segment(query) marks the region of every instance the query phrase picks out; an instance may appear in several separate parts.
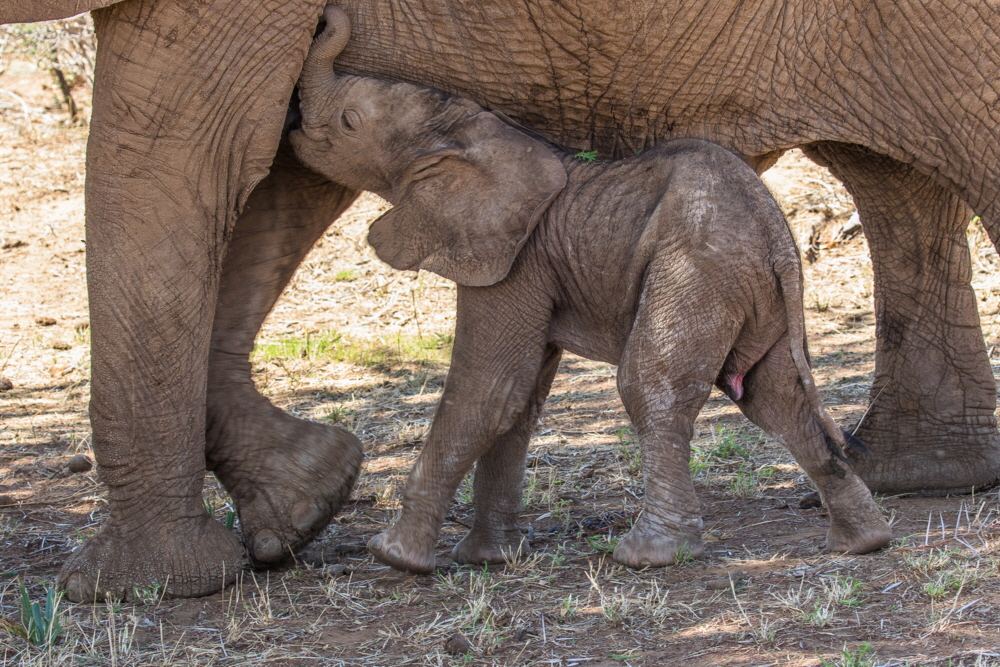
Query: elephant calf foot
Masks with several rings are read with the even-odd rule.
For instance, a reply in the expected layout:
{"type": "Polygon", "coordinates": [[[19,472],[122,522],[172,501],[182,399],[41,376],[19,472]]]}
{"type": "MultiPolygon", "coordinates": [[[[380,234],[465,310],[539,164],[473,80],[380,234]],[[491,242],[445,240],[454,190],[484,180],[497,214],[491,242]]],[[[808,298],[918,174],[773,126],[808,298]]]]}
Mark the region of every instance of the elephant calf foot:
{"type": "Polygon", "coordinates": [[[823,485],[821,496],[830,513],[831,524],[827,537],[826,549],[831,552],[839,552],[860,554],[872,552],[889,545],[892,538],[890,527],[872,497],[871,493],[858,476],[849,472],[844,479],[832,480],[823,485]]]}
{"type": "Polygon", "coordinates": [[[243,548],[234,534],[204,512],[200,516],[167,524],[154,525],[144,531],[123,529],[111,520],[68,559],[57,578],[57,588],[65,592],[66,598],[74,602],[102,602],[107,599],[128,600],[151,595],[167,597],[197,597],[211,594],[232,583],[245,564],[243,548]]]}
{"type": "Polygon", "coordinates": [[[628,567],[639,569],[666,566],[702,555],[704,549],[701,536],[701,519],[697,519],[697,528],[686,534],[670,535],[648,521],[643,514],[632,528],[619,542],[613,553],[614,560],[628,567]]]}
{"type": "Polygon", "coordinates": [[[434,549],[436,538],[429,540],[420,540],[415,532],[399,528],[397,523],[385,531],[376,535],[369,541],[367,548],[376,559],[397,569],[416,574],[429,574],[434,571],[436,564],[434,549]]]}
{"type": "Polygon", "coordinates": [[[316,536],[329,522],[347,500],[357,477],[363,455],[361,443],[354,435],[339,427],[298,419],[285,414],[247,385],[241,389],[227,391],[223,402],[222,392],[210,394],[207,457],[209,466],[234,498],[251,562],[258,567],[281,563],[316,536]]]}
{"type": "Polygon", "coordinates": [[[452,557],[455,562],[461,564],[500,564],[521,558],[529,554],[531,550],[527,540],[517,528],[506,530],[490,530],[480,529],[474,526],[454,548],[452,552],[452,557]]]}

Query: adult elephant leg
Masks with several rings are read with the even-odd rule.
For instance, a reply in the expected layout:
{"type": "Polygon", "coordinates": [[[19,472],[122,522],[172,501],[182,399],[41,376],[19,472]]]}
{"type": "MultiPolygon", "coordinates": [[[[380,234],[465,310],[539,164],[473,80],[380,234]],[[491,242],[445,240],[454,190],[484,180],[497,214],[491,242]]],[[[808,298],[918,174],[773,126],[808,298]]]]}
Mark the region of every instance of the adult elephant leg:
{"type": "Polygon", "coordinates": [[[899,162],[852,144],[823,143],[810,146],[808,153],[845,183],[859,210],[873,260],[876,319],[876,367],[869,411],[857,433],[875,453],[871,459],[854,461],[854,467],[872,490],[890,493],[963,491],[994,485],[1000,478],[1000,438],[997,433],[996,388],[980,328],[975,296],[970,284],[970,258],[965,232],[972,214],[965,204],[930,178],[899,162]]]}
{"type": "Polygon", "coordinates": [[[208,595],[234,578],[243,558],[238,539],[203,511],[201,496],[205,464],[205,406],[208,352],[225,241],[245,199],[266,173],[276,151],[286,108],[322,3],[292,5],[283,1],[179,3],[129,0],[93,13],[99,42],[88,162],[87,203],[88,274],[93,344],[91,418],[99,476],[108,487],[109,519],[66,562],[57,582],[71,600],[129,596],[136,587],[161,586],[164,596],[208,595]]]}
{"type": "Polygon", "coordinates": [[[209,358],[206,457],[209,469],[214,471],[235,500],[249,553],[255,564],[271,564],[288,557],[323,529],[351,492],[361,462],[362,448],[358,439],[341,427],[297,419],[277,408],[257,392],[251,378],[250,356],[257,331],[307,252],[333,220],[349,206],[358,193],[331,182],[300,164],[287,144],[282,144],[268,177],[256,187],[235,226],[223,267],[209,358]]]}
{"type": "Polygon", "coordinates": [[[512,428],[498,437],[488,451],[479,458],[476,464],[473,488],[474,518],[473,525],[468,534],[453,549],[452,555],[454,562],[466,564],[500,563],[528,552],[529,548],[520,531],[518,523],[522,508],[522,495],[526,456],[531,434],[536,424],[558,368],[561,352],[558,347],[549,346],[537,380],[534,392],[528,399],[526,409],[520,412],[512,428]]]}

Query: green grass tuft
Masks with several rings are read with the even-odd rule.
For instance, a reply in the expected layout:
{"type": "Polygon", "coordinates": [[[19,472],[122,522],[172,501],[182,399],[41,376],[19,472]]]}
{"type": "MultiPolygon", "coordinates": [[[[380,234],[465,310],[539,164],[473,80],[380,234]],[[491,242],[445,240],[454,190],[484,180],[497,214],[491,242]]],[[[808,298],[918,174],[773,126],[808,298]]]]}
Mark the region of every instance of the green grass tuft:
{"type": "Polygon", "coordinates": [[[302,358],[314,362],[345,362],[364,367],[383,369],[391,368],[407,363],[428,364],[447,363],[450,359],[453,334],[417,337],[398,335],[393,338],[370,340],[356,340],[350,339],[335,331],[325,331],[304,337],[290,336],[268,341],[259,341],[256,345],[251,359],[257,363],[266,363],[276,360],[292,358],[302,358]]]}

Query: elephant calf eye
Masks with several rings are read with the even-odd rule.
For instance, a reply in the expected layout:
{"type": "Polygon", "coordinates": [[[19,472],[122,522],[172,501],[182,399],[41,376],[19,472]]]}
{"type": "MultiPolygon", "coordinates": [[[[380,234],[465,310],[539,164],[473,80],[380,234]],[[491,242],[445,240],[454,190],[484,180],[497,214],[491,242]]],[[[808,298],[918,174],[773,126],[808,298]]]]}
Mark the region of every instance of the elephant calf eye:
{"type": "Polygon", "coordinates": [[[357,129],[360,119],[357,112],[352,109],[347,109],[342,112],[340,119],[341,128],[347,131],[353,131],[357,129]]]}

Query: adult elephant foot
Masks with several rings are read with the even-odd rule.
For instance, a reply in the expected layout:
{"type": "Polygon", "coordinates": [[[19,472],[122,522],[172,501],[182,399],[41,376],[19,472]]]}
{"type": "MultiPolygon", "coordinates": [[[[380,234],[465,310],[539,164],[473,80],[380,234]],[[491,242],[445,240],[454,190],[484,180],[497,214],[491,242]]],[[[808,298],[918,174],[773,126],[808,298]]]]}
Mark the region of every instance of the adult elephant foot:
{"type": "Polygon", "coordinates": [[[687,559],[701,556],[704,550],[700,531],[701,519],[696,520],[697,528],[686,535],[671,535],[666,533],[643,514],[628,533],[620,540],[613,553],[613,560],[628,567],[638,569],[669,566],[687,559]]]}
{"type": "Polygon", "coordinates": [[[854,458],[852,466],[873,491],[888,493],[915,492],[937,494],[969,491],[995,485],[1000,479],[1000,437],[997,432],[996,387],[979,324],[965,231],[973,214],[960,200],[929,177],[901,163],[858,146],[835,143],[819,143],[807,147],[806,153],[845,183],[858,208],[873,260],[876,325],[876,370],[870,396],[870,408],[856,434],[868,444],[874,456],[854,458]]]}
{"type": "Polygon", "coordinates": [[[57,579],[57,589],[64,591],[67,599],[74,602],[102,602],[106,600],[130,600],[150,594],[167,597],[196,597],[211,594],[233,582],[244,566],[243,549],[236,536],[198,507],[192,517],[159,526],[153,531],[145,530],[141,539],[136,539],[137,532],[111,520],[67,560],[57,579]]]}
{"type": "Polygon", "coordinates": [[[228,386],[224,393],[210,391],[206,457],[209,469],[213,471],[234,499],[251,561],[258,566],[269,566],[285,560],[317,535],[346,502],[356,480],[363,455],[362,445],[354,435],[339,427],[298,419],[286,414],[257,393],[251,384],[228,386]]]}
{"type": "Polygon", "coordinates": [[[453,548],[452,557],[455,562],[461,564],[499,564],[519,559],[529,554],[531,549],[527,541],[518,528],[507,530],[489,530],[475,527],[453,548]]]}

